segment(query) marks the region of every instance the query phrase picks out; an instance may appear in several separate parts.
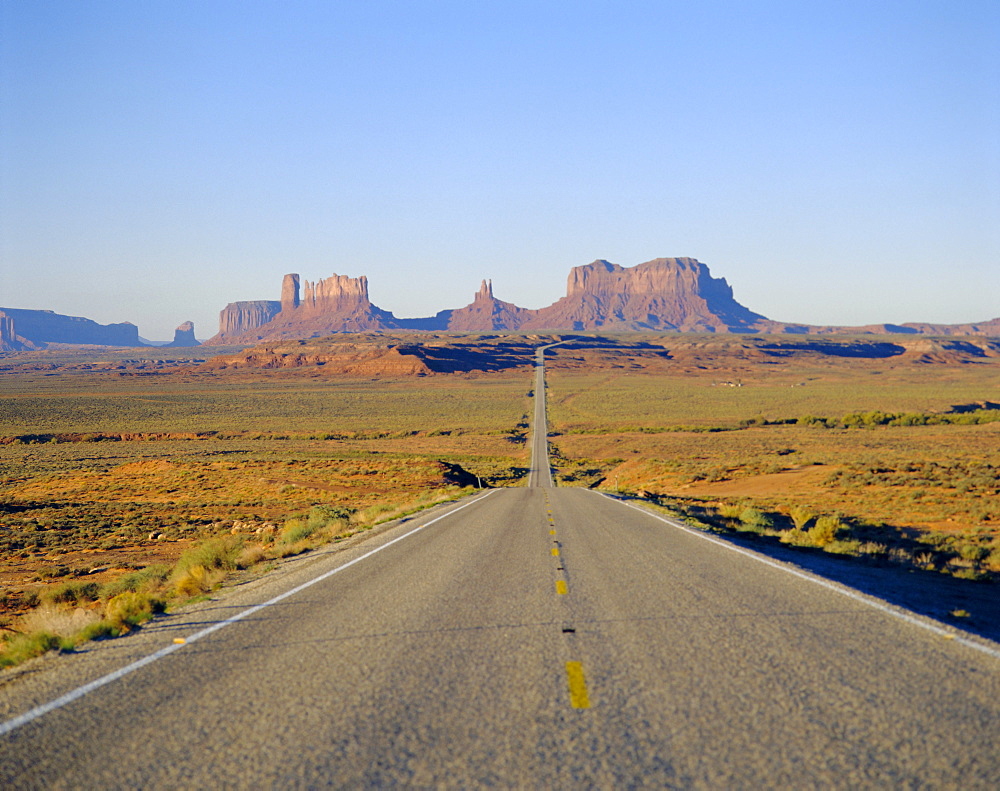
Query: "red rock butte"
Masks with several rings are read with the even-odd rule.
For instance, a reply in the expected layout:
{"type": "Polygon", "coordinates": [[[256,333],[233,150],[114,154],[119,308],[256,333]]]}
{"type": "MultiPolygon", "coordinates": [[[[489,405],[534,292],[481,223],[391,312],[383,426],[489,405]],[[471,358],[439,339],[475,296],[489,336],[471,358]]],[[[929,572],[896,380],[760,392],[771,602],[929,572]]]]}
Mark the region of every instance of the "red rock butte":
{"type": "Polygon", "coordinates": [[[369,302],[367,278],[338,275],[300,285],[299,274],[284,275],[280,301],[231,302],[220,314],[220,331],[208,344],[253,343],[261,340],[300,339],[345,332],[401,329],[476,332],[530,330],[663,330],[717,332],[753,331],[755,323],[768,320],[735,301],[731,288],[723,278],[713,278],[707,266],[691,258],[660,258],[629,268],[601,260],[575,268],[569,274],[566,296],[548,307],[533,311],[495,298],[491,282],[484,279],[472,302],[463,308],[441,311],[434,317],[403,320],[369,302]]]}

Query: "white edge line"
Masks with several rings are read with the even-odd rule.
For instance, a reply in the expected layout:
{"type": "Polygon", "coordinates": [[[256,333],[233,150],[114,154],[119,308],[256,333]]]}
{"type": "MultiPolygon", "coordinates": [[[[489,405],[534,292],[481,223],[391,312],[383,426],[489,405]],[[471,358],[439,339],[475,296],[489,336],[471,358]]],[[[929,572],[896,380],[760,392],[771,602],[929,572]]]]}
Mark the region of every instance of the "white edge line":
{"type": "Polygon", "coordinates": [[[802,570],[789,567],[788,565],[771,559],[751,550],[744,548],[662,516],[637,505],[619,500],[604,493],[594,492],[612,501],[632,509],[712,543],[751,558],[759,562],[833,591],[901,620],[996,658],[1000,659],[1000,650],[963,636],[957,629],[953,631],[928,619],[910,613],[843,585],[802,570]]]}
{"type": "Polygon", "coordinates": [[[174,643],[69,692],[49,702],[36,707],[21,715],[0,724],[0,736],[4,736],[18,728],[46,714],[65,706],[74,701],[143,667],[171,654],[227,626],[237,622],[302,591],[418,532],[423,529],[478,502],[494,493],[494,489],[415,528],[360,556],[278,595],[267,601],[250,607],[229,618],[205,628],[186,638],[183,643],[174,643]]]}

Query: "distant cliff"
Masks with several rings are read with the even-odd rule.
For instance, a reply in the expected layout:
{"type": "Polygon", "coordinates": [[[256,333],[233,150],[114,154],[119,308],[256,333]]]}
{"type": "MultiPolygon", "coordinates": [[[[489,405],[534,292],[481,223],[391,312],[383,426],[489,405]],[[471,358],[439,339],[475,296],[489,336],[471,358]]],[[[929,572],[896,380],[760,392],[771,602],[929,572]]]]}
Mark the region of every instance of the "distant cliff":
{"type": "Polygon", "coordinates": [[[201,345],[195,336],[194,325],[192,321],[187,321],[176,327],[173,341],[164,345],[167,347],[193,347],[201,345]]]}
{"type": "Polygon", "coordinates": [[[337,275],[314,282],[306,281],[300,285],[299,274],[284,275],[280,302],[242,302],[229,304],[220,314],[220,332],[204,343],[208,345],[251,343],[265,339],[299,339],[325,336],[333,333],[402,328],[402,324],[390,313],[374,306],[369,300],[367,277],[353,278],[337,275]]]}
{"type": "Polygon", "coordinates": [[[629,268],[599,260],[585,266],[575,267],[569,275],[566,296],[547,308],[543,308],[520,326],[524,329],[564,329],[575,330],[612,329],[635,330],[640,329],[673,330],[688,332],[750,331],[755,322],[766,319],[735,301],[732,290],[725,279],[712,277],[707,266],[691,258],[660,258],[629,268]]]}
{"type": "Polygon", "coordinates": [[[283,303],[276,301],[245,301],[230,303],[220,312],[219,333],[211,339],[208,343],[227,343],[231,339],[240,337],[244,334],[268,323],[280,312],[283,303]]]}
{"type": "Polygon", "coordinates": [[[528,310],[495,298],[493,293],[491,281],[484,280],[472,303],[464,308],[448,312],[445,328],[452,331],[475,332],[505,330],[517,330],[535,315],[536,311],[528,310]]]}
{"type": "Polygon", "coordinates": [[[139,338],[137,326],[128,322],[103,325],[86,318],[67,316],[47,310],[34,310],[7,308],[0,308],[0,312],[5,316],[6,330],[0,328],[0,338],[11,336],[20,339],[23,348],[48,344],[104,345],[133,347],[144,346],[139,338]]]}
{"type": "Polygon", "coordinates": [[[229,304],[220,316],[220,332],[205,344],[252,343],[262,340],[304,339],[345,332],[409,329],[413,330],[475,332],[529,330],[650,329],[690,331],[750,331],[754,322],[767,319],[737,303],[726,280],[711,277],[707,266],[690,258],[664,258],[627,268],[601,260],[571,270],[566,297],[546,308],[533,311],[496,298],[490,281],[484,280],[472,303],[462,308],[442,311],[429,318],[401,319],[369,302],[367,278],[338,275],[301,285],[297,273],[284,276],[280,302],[242,302],[229,304]]]}
{"type": "Polygon", "coordinates": [[[773,321],[739,303],[726,279],[713,277],[708,267],[694,258],[658,258],[629,268],[601,260],[570,270],[566,296],[547,307],[532,311],[495,298],[491,282],[484,280],[470,304],[462,308],[444,310],[431,317],[403,319],[370,303],[367,278],[336,275],[315,282],[301,281],[298,274],[284,275],[280,301],[239,302],[228,305],[220,314],[220,331],[207,344],[253,344],[263,340],[307,339],[348,332],[411,330],[455,332],[633,330],[799,334],[855,334],[1000,335],[1000,318],[976,324],[954,325],[913,324],[860,327],[816,326],[773,321]]]}
{"type": "Polygon", "coordinates": [[[0,310],[0,351],[16,351],[30,348],[31,344],[25,339],[17,335],[14,324],[13,318],[0,310]]]}

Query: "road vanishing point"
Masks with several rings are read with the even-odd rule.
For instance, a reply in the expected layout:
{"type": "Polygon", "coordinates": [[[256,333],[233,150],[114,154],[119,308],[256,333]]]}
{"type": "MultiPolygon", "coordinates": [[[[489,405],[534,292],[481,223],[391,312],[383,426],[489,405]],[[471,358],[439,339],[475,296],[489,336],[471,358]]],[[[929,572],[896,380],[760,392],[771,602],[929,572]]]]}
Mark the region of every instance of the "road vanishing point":
{"type": "Polygon", "coordinates": [[[999,788],[1000,778],[1000,646],[911,614],[629,503],[581,488],[554,488],[548,459],[543,350],[537,352],[530,486],[487,491],[409,519],[348,546],[333,547],[290,561],[283,569],[157,619],[129,638],[95,643],[77,655],[45,658],[0,688],[0,786],[7,788],[625,788],[999,788]]]}

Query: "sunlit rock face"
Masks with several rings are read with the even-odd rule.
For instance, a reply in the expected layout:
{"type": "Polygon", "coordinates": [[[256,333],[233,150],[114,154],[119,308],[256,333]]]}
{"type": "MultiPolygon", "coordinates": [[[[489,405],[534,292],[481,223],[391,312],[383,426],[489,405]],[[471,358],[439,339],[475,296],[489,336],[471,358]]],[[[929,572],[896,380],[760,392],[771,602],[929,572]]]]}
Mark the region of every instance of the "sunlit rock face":
{"type": "Polygon", "coordinates": [[[281,303],[276,301],[260,300],[256,301],[241,301],[228,304],[220,313],[219,333],[206,343],[212,344],[227,343],[270,322],[281,311],[281,303]]]}
{"type": "Polygon", "coordinates": [[[471,304],[450,312],[446,326],[447,330],[475,332],[480,331],[517,330],[527,321],[535,315],[536,311],[528,310],[498,299],[494,296],[491,281],[483,280],[480,288],[471,304]]]}
{"type": "Polygon", "coordinates": [[[628,268],[602,260],[572,269],[568,279],[566,296],[547,308],[543,308],[521,326],[526,329],[653,329],[704,332],[709,331],[746,331],[764,317],[749,310],[734,299],[732,290],[724,278],[713,278],[707,266],[692,258],[659,258],[628,268]]]}
{"type": "Polygon", "coordinates": [[[707,266],[691,258],[660,258],[629,268],[601,260],[571,270],[566,296],[547,308],[532,311],[495,298],[491,281],[484,280],[469,306],[442,311],[430,318],[402,319],[370,303],[367,278],[336,275],[313,282],[300,280],[297,274],[284,275],[279,302],[234,302],[222,312],[219,335],[205,343],[253,343],[260,340],[306,339],[335,333],[402,329],[463,332],[531,330],[649,329],[691,331],[746,331],[765,318],[737,303],[726,280],[712,277],[707,266]]]}

